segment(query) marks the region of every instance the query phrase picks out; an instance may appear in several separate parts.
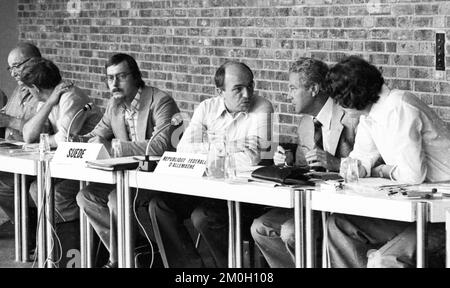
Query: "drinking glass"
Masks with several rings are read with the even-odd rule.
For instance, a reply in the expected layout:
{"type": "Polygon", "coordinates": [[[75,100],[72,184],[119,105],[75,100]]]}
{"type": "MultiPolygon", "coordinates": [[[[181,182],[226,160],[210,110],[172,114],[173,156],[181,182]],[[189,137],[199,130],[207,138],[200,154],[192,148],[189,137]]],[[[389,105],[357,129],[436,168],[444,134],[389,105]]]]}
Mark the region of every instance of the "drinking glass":
{"type": "Polygon", "coordinates": [[[49,134],[45,133],[41,133],[40,136],[39,148],[39,152],[40,160],[45,160],[45,157],[48,152],[50,152],[50,145],[49,138],[49,134]]]}
{"type": "Polygon", "coordinates": [[[340,169],[340,175],[344,178],[344,182],[347,183],[355,183],[359,181],[359,174],[358,161],[359,160],[348,157],[343,159],[342,158],[340,169]]]}
{"type": "Polygon", "coordinates": [[[209,147],[208,152],[206,169],[206,173],[209,178],[224,179],[225,175],[225,169],[226,147],[226,140],[224,134],[209,133],[208,136],[209,147]]]}
{"type": "Polygon", "coordinates": [[[115,138],[111,141],[112,158],[116,158],[121,157],[120,152],[120,140],[115,138]]]}

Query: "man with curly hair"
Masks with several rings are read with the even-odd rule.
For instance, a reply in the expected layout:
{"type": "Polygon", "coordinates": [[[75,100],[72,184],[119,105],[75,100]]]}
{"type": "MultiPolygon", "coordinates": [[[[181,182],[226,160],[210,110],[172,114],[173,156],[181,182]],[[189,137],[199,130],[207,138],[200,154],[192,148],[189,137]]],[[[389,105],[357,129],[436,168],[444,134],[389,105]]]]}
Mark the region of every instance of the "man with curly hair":
{"type": "MultiPolygon", "coordinates": [[[[450,181],[450,133],[445,124],[432,109],[414,95],[405,91],[390,89],[384,84],[384,80],[379,70],[363,59],[352,55],[331,68],[327,78],[330,96],[349,113],[362,113],[360,120],[353,150],[350,154],[351,158],[357,159],[360,177],[376,177],[389,178],[403,183],[416,184],[424,182],[450,181]],[[381,159],[384,164],[379,165],[381,159]]],[[[327,221],[331,267],[413,267],[415,263],[416,241],[416,229],[414,223],[394,221],[338,214],[333,214],[327,221]]],[[[444,246],[444,224],[430,224],[428,234],[428,251],[432,257],[440,254],[444,246]]]]}

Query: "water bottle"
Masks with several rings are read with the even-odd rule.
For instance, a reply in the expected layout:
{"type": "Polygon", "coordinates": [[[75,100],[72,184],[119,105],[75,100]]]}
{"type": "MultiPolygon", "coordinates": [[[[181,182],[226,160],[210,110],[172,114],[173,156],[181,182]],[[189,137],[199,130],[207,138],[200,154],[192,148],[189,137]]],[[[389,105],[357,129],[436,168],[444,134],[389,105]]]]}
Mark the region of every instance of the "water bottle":
{"type": "Polygon", "coordinates": [[[232,182],[235,180],[236,180],[237,175],[236,174],[236,162],[235,155],[234,153],[229,151],[230,152],[227,152],[225,160],[225,170],[224,177],[227,182],[232,182]]]}
{"type": "Polygon", "coordinates": [[[225,166],[226,146],[226,142],[224,134],[210,133],[209,132],[208,137],[209,147],[208,152],[206,169],[206,173],[209,178],[224,179],[225,175],[225,166]]]}
{"type": "Polygon", "coordinates": [[[120,140],[115,138],[111,141],[112,158],[116,158],[121,157],[120,152],[120,140]]]}

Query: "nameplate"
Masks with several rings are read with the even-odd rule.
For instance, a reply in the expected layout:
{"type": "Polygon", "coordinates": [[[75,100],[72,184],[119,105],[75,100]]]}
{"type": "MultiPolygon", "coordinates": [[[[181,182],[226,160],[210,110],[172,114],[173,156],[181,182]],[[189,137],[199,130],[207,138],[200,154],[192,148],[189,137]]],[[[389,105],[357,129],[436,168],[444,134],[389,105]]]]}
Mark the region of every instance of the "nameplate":
{"type": "Polygon", "coordinates": [[[58,146],[53,158],[52,162],[65,163],[69,163],[74,164],[76,163],[83,164],[87,161],[90,161],[110,158],[110,157],[103,144],[99,143],[91,143],[69,142],[60,142],[58,146]]]}
{"type": "Polygon", "coordinates": [[[197,177],[202,177],[204,173],[206,168],[207,154],[182,153],[172,152],[165,152],[162,156],[157,166],[154,171],[154,173],[168,174],[184,176],[197,177]]]}

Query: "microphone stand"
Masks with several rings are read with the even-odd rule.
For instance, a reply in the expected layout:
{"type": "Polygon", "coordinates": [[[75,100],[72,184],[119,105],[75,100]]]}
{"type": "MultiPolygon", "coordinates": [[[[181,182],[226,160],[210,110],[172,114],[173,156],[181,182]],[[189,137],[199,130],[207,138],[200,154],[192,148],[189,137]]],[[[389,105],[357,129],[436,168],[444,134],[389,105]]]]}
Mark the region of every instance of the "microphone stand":
{"type": "Polygon", "coordinates": [[[162,132],[169,127],[174,126],[180,126],[183,122],[183,120],[178,118],[174,116],[169,123],[166,124],[153,134],[148,143],[146,147],[144,160],[141,160],[139,165],[140,171],[151,172],[153,172],[156,167],[157,163],[156,161],[152,160],[150,160],[150,156],[148,152],[150,146],[153,141],[156,137],[158,135],[162,132]]]}
{"type": "Polygon", "coordinates": [[[83,108],[78,111],[77,112],[71,120],[69,125],[66,137],[66,142],[69,142],[71,128],[75,119],[79,116],[82,112],[87,111],[92,109],[92,103],[87,103],[83,108]]]}

